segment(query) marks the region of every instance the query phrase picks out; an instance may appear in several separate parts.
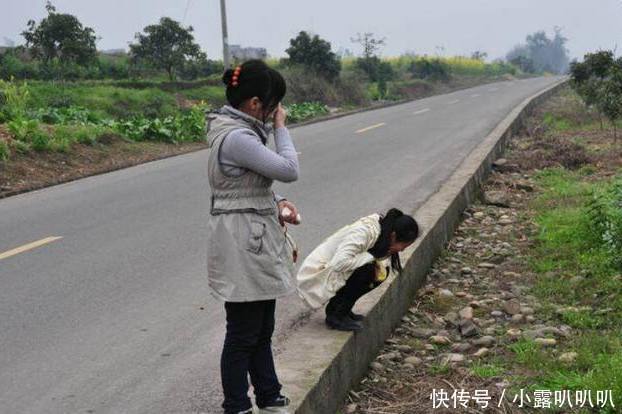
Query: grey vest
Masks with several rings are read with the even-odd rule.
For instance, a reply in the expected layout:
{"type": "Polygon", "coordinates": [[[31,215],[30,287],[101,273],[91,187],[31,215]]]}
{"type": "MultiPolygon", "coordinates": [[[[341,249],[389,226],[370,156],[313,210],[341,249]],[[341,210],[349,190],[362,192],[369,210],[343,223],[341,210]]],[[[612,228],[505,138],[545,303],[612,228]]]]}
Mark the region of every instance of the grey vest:
{"type": "Polygon", "coordinates": [[[208,221],[208,279],[213,296],[225,301],[240,302],[275,299],[295,291],[295,282],[291,248],[286,239],[283,228],[278,221],[278,211],[274,195],[271,188],[272,180],[250,170],[237,177],[228,176],[223,173],[219,159],[220,149],[225,138],[234,130],[247,129],[267,141],[269,131],[262,123],[247,115],[226,106],[219,114],[208,116],[208,175],[211,191],[211,203],[208,221]]]}

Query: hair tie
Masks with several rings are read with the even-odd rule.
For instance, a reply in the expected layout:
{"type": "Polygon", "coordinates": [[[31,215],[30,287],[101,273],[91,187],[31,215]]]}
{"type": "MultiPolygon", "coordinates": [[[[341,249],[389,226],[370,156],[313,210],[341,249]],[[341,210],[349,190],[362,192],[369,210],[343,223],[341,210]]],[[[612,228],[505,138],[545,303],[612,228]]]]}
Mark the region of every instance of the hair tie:
{"type": "Polygon", "coordinates": [[[231,84],[231,86],[236,87],[239,85],[239,78],[241,70],[241,66],[237,66],[234,71],[233,74],[231,84]]]}

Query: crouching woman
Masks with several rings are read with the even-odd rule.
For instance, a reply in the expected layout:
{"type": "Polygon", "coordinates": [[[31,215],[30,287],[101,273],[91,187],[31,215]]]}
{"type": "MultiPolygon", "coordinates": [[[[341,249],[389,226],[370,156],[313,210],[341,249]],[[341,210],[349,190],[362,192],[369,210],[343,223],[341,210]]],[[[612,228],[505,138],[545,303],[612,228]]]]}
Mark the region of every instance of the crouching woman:
{"type": "Polygon", "coordinates": [[[297,276],[299,296],[312,308],[320,308],[326,304],[326,323],[329,328],[346,331],[357,331],[362,329],[363,316],[352,313],[352,308],[358,299],[380,285],[386,278],[391,268],[398,273],[402,270],[399,253],[412,244],[419,235],[419,227],[414,218],[396,209],[390,209],[385,215],[375,214],[364,217],[334,233],[318,246],[303,262],[297,276]]]}

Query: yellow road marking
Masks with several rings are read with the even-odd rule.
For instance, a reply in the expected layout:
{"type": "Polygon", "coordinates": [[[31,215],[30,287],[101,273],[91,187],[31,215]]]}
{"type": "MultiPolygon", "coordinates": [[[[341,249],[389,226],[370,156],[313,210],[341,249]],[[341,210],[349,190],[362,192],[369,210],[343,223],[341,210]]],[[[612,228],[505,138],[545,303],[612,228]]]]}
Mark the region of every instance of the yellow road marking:
{"type": "Polygon", "coordinates": [[[419,110],[413,113],[415,115],[426,113],[426,112],[430,111],[430,108],[424,108],[426,109],[419,110]]]}
{"type": "Polygon", "coordinates": [[[361,129],[357,130],[356,133],[361,133],[380,127],[386,125],[385,123],[380,123],[361,129]]]}
{"type": "Polygon", "coordinates": [[[49,237],[36,241],[26,244],[8,251],[0,253],[0,260],[2,260],[13,256],[36,248],[63,238],[54,236],[53,237],[49,237]]]}

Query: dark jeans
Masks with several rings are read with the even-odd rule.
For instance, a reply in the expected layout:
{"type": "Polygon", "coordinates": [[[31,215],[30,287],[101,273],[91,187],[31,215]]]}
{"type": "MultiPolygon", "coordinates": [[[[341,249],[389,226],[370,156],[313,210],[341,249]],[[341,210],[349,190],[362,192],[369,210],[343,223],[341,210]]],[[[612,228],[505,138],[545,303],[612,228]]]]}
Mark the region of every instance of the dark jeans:
{"type": "Polygon", "coordinates": [[[339,316],[349,313],[358,299],[381,284],[375,281],[375,263],[370,263],[356,269],[348,279],[344,285],[329,302],[326,308],[326,314],[339,316]]]}
{"type": "Polygon", "coordinates": [[[226,302],[225,306],[227,323],[226,328],[226,334],[221,361],[221,376],[225,399],[223,405],[226,413],[236,413],[250,409],[252,404],[248,396],[248,374],[253,385],[258,407],[262,407],[280,397],[281,385],[278,380],[275,370],[271,346],[271,340],[275,325],[275,300],[267,301],[245,302],[240,303],[226,302]]]}

